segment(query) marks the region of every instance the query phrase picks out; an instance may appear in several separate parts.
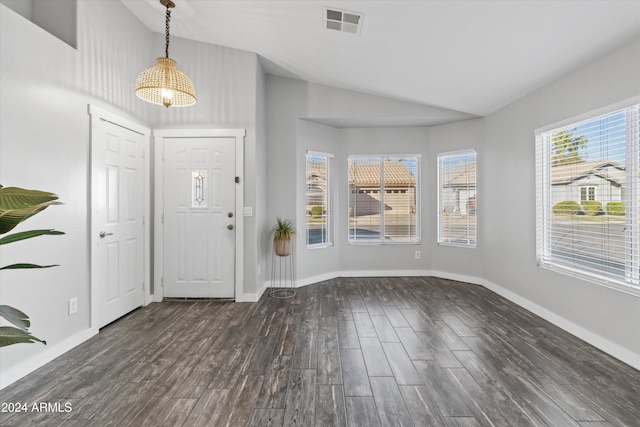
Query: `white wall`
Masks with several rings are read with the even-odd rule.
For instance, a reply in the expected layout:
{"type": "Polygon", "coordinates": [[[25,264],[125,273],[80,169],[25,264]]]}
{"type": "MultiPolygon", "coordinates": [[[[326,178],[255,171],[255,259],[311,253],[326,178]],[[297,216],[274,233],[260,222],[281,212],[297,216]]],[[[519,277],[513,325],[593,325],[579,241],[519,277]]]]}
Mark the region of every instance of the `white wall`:
{"type": "MultiPolygon", "coordinates": [[[[341,130],[343,154],[336,162],[339,166],[337,183],[345,188],[348,181],[348,155],[389,154],[422,155],[421,170],[420,193],[421,205],[419,210],[422,235],[422,242],[429,242],[432,225],[435,221],[435,205],[429,204],[429,193],[433,190],[428,179],[429,172],[434,166],[430,160],[428,154],[430,144],[429,127],[394,127],[392,128],[350,128],[341,130]]],[[[349,244],[346,231],[348,227],[348,215],[347,192],[343,191],[344,203],[340,212],[338,224],[340,231],[345,231],[340,234],[340,258],[339,271],[355,274],[359,272],[376,271],[399,275],[405,275],[413,272],[426,271],[430,269],[430,255],[428,249],[429,245],[418,244],[381,245],[373,244],[349,244]],[[421,250],[421,259],[415,260],[415,250],[421,250]]]]}
{"type": "Polygon", "coordinates": [[[267,157],[266,94],[266,76],[263,71],[261,64],[257,61],[256,86],[256,136],[254,181],[255,189],[255,204],[253,211],[255,227],[251,243],[245,247],[245,253],[253,252],[255,261],[253,262],[255,278],[255,286],[251,291],[258,296],[267,280],[267,266],[270,261],[269,252],[269,239],[265,231],[269,226],[269,219],[267,213],[267,157]]]}
{"type": "MultiPolygon", "coordinates": [[[[269,224],[273,224],[278,216],[296,220],[299,231],[296,242],[296,256],[299,283],[309,283],[324,277],[333,277],[337,274],[356,274],[377,271],[400,275],[424,272],[430,269],[429,246],[411,244],[394,246],[364,245],[352,246],[347,244],[347,193],[341,185],[346,182],[348,174],[347,154],[423,154],[423,168],[435,167],[429,164],[429,127],[335,128],[324,125],[328,123],[337,125],[371,123],[385,123],[424,120],[424,115],[469,117],[450,111],[308,83],[297,80],[269,75],[267,79],[267,121],[268,165],[267,182],[268,194],[267,207],[269,224]],[[335,247],[322,249],[306,249],[303,232],[305,224],[304,155],[307,149],[334,153],[334,176],[337,202],[335,212],[335,247]],[[422,259],[415,260],[415,250],[422,250],[422,259]],[[305,118],[322,124],[306,122],[305,118]]],[[[430,232],[428,228],[434,221],[435,207],[424,206],[422,215],[423,239],[430,232]]],[[[422,186],[423,205],[428,198],[428,186],[422,186]]],[[[265,250],[271,251],[270,244],[265,250]]]]}
{"type": "MultiPolygon", "coordinates": [[[[267,75],[267,116],[267,188],[268,192],[267,209],[268,223],[270,227],[274,225],[276,217],[293,219],[297,217],[296,210],[299,202],[296,198],[297,186],[296,178],[297,174],[297,132],[298,118],[307,116],[307,100],[306,95],[307,83],[297,80],[267,75]]],[[[262,249],[271,251],[270,244],[262,249]]],[[[263,230],[264,235],[268,236],[269,230],[263,230]]]]}
{"type": "Polygon", "coordinates": [[[640,367],[640,298],[609,289],[537,267],[535,255],[535,185],[534,130],[632,97],[640,94],[640,38],[633,42],[489,116],[485,120],[486,135],[482,155],[479,159],[479,188],[478,215],[482,232],[485,273],[485,279],[563,319],[578,333],[599,345],[614,351],[636,367],[640,367]],[[517,208],[517,215],[503,207],[507,205],[517,208]]]}
{"type": "Polygon", "coordinates": [[[92,103],[118,110],[127,118],[140,113],[140,109],[133,108],[134,100],[122,95],[131,91],[128,71],[143,67],[137,58],[144,52],[152,37],[126,10],[119,2],[91,2],[78,5],[82,49],[76,50],[4,6],[0,6],[0,123],[0,184],[45,190],[58,194],[63,205],[50,207],[15,229],[55,228],[66,233],[62,236],[48,236],[3,246],[0,255],[2,265],[18,261],[60,265],[53,268],[41,270],[3,271],[0,275],[0,302],[22,309],[31,317],[33,335],[46,340],[48,344],[15,345],[0,349],[1,383],[13,381],[11,370],[17,366],[37,365],[90,335],[89,322],[89,249],[88,244],[89,120],[87,105],[92,103]],[[68,316],[68,299],[78,297],[78,314],[68,316]],[[122,22],[122,31],[115,34],[101,22],[122,22]],[[131,44],[130,40],[137,40],[140,44],[131,44]]]}
{"type": "Polygon", "coordinates": [[[22,225],[22,230],[38,227],[53,227],[65,232],[65,236],[49,236],[1,247],[1,263],[6,264],[16,260],[60,264],[60,267],[39,271],[3,271],[0,276],[0,303],[15,306],[31,316],[33,334],[48,341],[48,345],[16,345],[0,349],[0,381],[3,385],[14,380],[18,372],[26,373],[94,333],[89,324],[89,178],[89,127],[88,104],[95,105],[152,128],[242,128],[248,130],[245,145],[245,203],[254,208],[254,217],[245,217],[245,293],[255,294],[259,284],[263,287],[265,271],[259,280],[255,265],[264,264],[264,251],[257,249],[262,244],[256,225],[256,218],[264,222],[265,208],[264,194],[258,201],[257,184],[265,182],[264,77],[256,54],[171,37],[171,54],[196,85],[198,103],[193,107],[168,109],[141,101],[133,93],[136,77],[163,53],[164,41],[162,35],[152,33],[119,1],[78,1],[78,49],[74,49],[10,9],[0,5],[0,156],[0,181],[2,185],[41,189],[57,193],[64,205],[51,207],[22,225]],[[78,297],[79,309],[77,315],[67,316],[67,301],[74,297],[78,297]],[[113,31],[113,22],[118,22],[118,31],[113,31]]]}
{"type": "Polygon", "coordinates": [[[493,210],[484,199],[486,185],[478,176],[477,191],[478,208],[477,217],[477,244],[476,249],[437,245],[437,192],[435,188],[437,181],[437,156],[441,153],[469,149],[476,149],[477,159],[478,164],[482,166],[487,160],[485,153],[485,119],[475,119],[454,124],[432,127],[430,135],[430,146],[428,151],[429,167],[424,169],[423,179],[425,184],[431,187],[425,204],[431,208],[433,212],[432,220],[428,226],[428,232],[425,236],[425,245],[430,248],[431,258],[431,268],[436,275],[441,274],[454,273],[462,279],[466,277],[470,279],[485,277],[484,257],[480,255],[486,252],[485,223],[493,221],[487,212],[493,210]]]}
{"type": "MultiPolygon", "coordinates": [[[[259,253],[257,249],[259,236],[257,222],[265,213],[264,201],[258,203],[257,185],[264,182],[264,165],[260,169],[256,162],[264,162],[264,157],[258,157],[257,152],[264,147],[264,123],[261,129],[257,128],[258,113],[264,115],[263,109],[264,97],[258,93],[258,84],[263,85],[264,74],[255,53],[175,37],[171,37],[170,56],[176,60],[179,69],[190,77],[196,89],[197,103],[187,108],[166,108],[151,104],[145,105],[145,115],[152,129],[201,128],[234,129],[246,129],[244,148],[245,163],[243,180],[244,186],[244,204],[254,210],[254,216],[244,217],[242,212],[237,212],[238,220],[244,221],[244,248],[245,252],[244,291],[247,295],[238,296],[239,299],[252,299],[264,281],[258,281],[257,272],[259,253]]],[[[144,53],[148,67],[154,64],[156,56],[160,56],[164,48],[164,34],[154,34],[151,49],[144,53]]],[[[135,83],[136,74],[131,77],[135,83]]]]}
{"type": "MultiPolygon", "coordinates": [[[[3,265],[17,260],[61,264],[55,268],[41,271],[1,272],[0,302],[21,308],[32,317],[32,332],[50,345],[18,345],[0,349],[1,381],[7,382],[7,372],[45,361],[58,351],[89,336],[89,266],[88,243],[89,121],[86,104],[94,104],[151,127],[246,127],[245,204],[254,207],[254,217],[246,218],[246,242],[247,251],[246,292],[260,294],[266,280],[271,247],[268,231],[276,216],[299,219],[305,203],[299,188],[300,156],[306,144],[318,145],[319,138],[333,139],[325,146],[336,151],[337,181],[346,181],[346,154],[400,151],[423,154],[422,219],[422,246],[357,247],[346,245],[346,210],[338,209],[336,247],[327,251],[321,267],[304,267],[300,279],[315,277],[334,263],[333,272],[432,271],[474,279],[507,295],[636,366],[640,366],[640,342],[636,325],[640,324],[640,299],[538,268],[535,264],[534,169],[533,129],[639,94],[640,88],[640,39],[483,119],[433,128],[332,129],[301,124],[304,117],[338,124],[330,119],[354,118],[358,121],[388,123],[405,116],[407,124],[422,114],[438,114],[432,109],[368,95],[353,97],[353,93],[273,76],[264,77],[255,54],[172,38],[172,55],[196,84],[199,101],[193,109],[166,109],[139,101],[132,93],[136,76],[162,54],[162,36],[150,33],[119,1],[79,1],[77,51],[6,7],[0,5],[0,183],[57,192],[65,205],[54,206],[26,222],[21,228],[54,227],[67,233],[63,236],[49,236],[1,247],[0,256],[3,265]],[[479,243],[475,251],[435,245],[435,153],[470,146],[478,148],[478,201],[479,243]],[[79,313],[67,316],[67,301],[74,296],[79,298],[79,313]],[[520,207],[517,218],[504,209],[505,203],[520,207]],[[413,250],[421,248],[422,261],[413,260],[413,250]],[[350,100],[345,104],[336,108],[336,100],[350,100]],[[112,31],[112,22],[119,22],[119,31],[112,31]]],[[[299,255],[306,262],[309,254],[299,255]]]]}
{"type": "Polygon", "coordinates": [[[297,185],[296,200],[302,200],[306,206],[306,156],[307,150],[325,152],[336,156],[332,160],[332,180],[331,185],[333,189],[331,203],[333,214],[332,219],[335,245],[322,248],[306,248],[306,208],[302,210],[297,209],[295,218],[297,227],[296,243],[297,267],[298,277],[305,278],[309,283],[324,280],[327,272],[333,272],[339,261],[340,251],[338,242],[344,234],[341,224],[335,221],[341,217],[340,212],[345,208],[344,191],[341,177],[339,173],[341,160],[343,156],[343,147],[340,140],[339,132],[336,128],[303,120],[298,120],[296,165],[297,169],[295,181],[297,185]]]}
{"type": "MultiPolygon", "coordinates": [[[[298,281],[304,285],[322,275],[361,274],[366,275],[420,273],[440,275],[483,285],[509,298],[635,367],[640,369],[640,298],[537,267],[535,252],[535,177],[534,132],[537,128],[624,100],[640,94],[640,38],[486,117],[428,128],[349,128],[332,130],[304,125],[296,129],[294,124],[298,119],[308,117],[316,121],[341,127],[347,122],[362,123],[369,121],[362,111],[372,111],[370,106],[358,106],[358,99],[372,101],[371,96],[352,97],[350,92],[277,77],[268,77],[268,141],[270,153],[268,160],[269,216],[296,217],[304,225],[304,194],[299,185],[296,191],[294,181],[305,182],[300,168],[303,163],[302,152],[310,141],[320,141],[324,134],[327,144],[313,149],[336,152],[337,185],[347,182],[346,156],[350,154],[401,153],[422,154],[422,244],[417,246],[357,246],[347,244],[347,210],[337,209],[336,246],[322,255],[307,253],[298,240],[298,258],[306,264],[298,269],[298,281]],[[475,147],[478,155],[478,246],[474,249],[441,246],[436,244],[436,158],[438,153],[475,147]],[[292,159],[293,152],[298,152],[297,166],[279,160],[292,159]],[[413,260],[413,251],[422,250],[422,261],[413,260]],[[321,259],[319,267],[307,266],[317,256],[321,259]],[[338,262],[332,266],[334,252],[338,254],[338,262]]],[[[393,114],[412,116],[393,102],[379,98],[374,101],[375,111],[385,111],[379,123],[388,123],[393,114]]]]}

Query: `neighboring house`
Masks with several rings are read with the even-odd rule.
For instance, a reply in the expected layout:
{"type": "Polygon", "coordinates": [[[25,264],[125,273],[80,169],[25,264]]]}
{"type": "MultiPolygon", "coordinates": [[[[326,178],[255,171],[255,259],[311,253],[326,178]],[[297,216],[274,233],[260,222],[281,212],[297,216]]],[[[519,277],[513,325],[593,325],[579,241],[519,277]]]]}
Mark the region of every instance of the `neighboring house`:
{"type": "MultiPolygon", "coordinates": [[[[349,186],[350,208],[355,204],[358,208],[357,216],[379,214],[381,209],[380,202],[381,181],[380,176],[380,162],[353,162],[349,168],[349,186]]],[[[397,161],[386,160],[384,166],[384,210],[392,210],[412,213],[416,213],[416,178],[401,162],[397,161]]]]}
{"type": "Polygon", "coordinates": [[[475,213],[476,203],[476,163],[474,162],[457,167],[446,172],[443,177],[441,201],[442,205],[440,208],[446,212],[450,212],[463,215],[470,213],[475,213]]]}
{"type": "Polygon", "coordinates": [[[582,162],[563,165],[553,166],[551,171],[552,187],[552,206],[562,201],[574,201],[580,204],[585,201],[599,201],[605,209],[607,203],[613,201],[624,201],[625,175],[625,167],[615,162],[582,162]]]}

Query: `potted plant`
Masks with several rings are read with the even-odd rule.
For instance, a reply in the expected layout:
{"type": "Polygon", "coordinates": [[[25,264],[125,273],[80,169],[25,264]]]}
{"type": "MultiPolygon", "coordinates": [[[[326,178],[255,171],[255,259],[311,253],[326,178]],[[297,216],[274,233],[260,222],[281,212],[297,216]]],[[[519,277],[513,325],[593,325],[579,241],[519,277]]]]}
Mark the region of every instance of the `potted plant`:
{"type": "MultiPolygon", "coordinates": [[[[6,235],[20,223],[50,206],[58,204],[58,196],[52,193],[35,190],[30,190],[14,187],[4,187],[0,184],[0,235],[5,235],[0,238],[0,245],[12,243],[44,235],[61,235],[65,233],[51,229],[43,229],[24,231],[6,235]]],[[[29,318],[25,313],[11,306],[5,305],[0,305],[0,317],[14,326],[0,325],[0,347],[21,343],[29,343],[40,342],[46,345],[46,342],[32,335],[28,329],[31,325],[29,318]]],[[[16,263],[11,265],[1,266],[0,270],[43,268],[55,267],[52,265],[39,265],[28,263],[16,263]]]]}
{"type": "Polygon", "coordinates": [[[274,249],[277,256],[289,256],[291,249],[291,241],[295,232],[295,228],[292,222],[287,219],[277,218],[276,224],[273,229],[274,241],[274,249]]]}

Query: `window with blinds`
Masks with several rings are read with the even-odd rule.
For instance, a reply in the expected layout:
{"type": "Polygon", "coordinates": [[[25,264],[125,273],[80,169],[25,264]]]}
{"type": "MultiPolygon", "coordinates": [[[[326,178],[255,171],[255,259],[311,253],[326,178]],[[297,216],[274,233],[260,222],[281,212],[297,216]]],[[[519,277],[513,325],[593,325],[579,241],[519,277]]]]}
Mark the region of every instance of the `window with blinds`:
{"type": "Polygon", "coordinates": [[[349,235],[348,239],[350,243],[374,243],[383,244],[406,243],[415,243],[420,242],[419,209],[420,156],[413,155],[405,156],[350,156],[348,160],[349,176],[349,235]]]}
{"type": "Polygon", "coordinates": [[[333,154],[321,153],[308,151],[306,157],[306,237],[307,247],[323,247],[330,246],[333,242],[332,229],[331,194],[331,169],[330,165],[333,154]]]}
{"type": "Polygon", "coordinates": [[[476,247],[476,210],[477,202],[476,179],[476,151],[472,149],[461,151],[438,154],[438,243],[443,244],[470,247],[476,247]]]}
{"type": "Polygon", "coordinates": [[[639,107],[637,100],[633,104],[536,132],[537,230],[537,256],[539,265],[625,290],[632,289],[634,293],[639,290],[640,244],[639,210],[640,180],[638,171],[640,162],[639,107]]]}

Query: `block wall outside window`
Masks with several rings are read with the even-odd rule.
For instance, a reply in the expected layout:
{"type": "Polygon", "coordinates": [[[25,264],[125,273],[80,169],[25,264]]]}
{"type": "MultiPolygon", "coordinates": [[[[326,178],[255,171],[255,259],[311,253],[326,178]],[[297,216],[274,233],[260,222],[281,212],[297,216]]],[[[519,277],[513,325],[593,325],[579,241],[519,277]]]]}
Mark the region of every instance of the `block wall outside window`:
{"type": "Polygon", "coordinates": [[[369,156],[348,156],[349,183],[349,230],[348,239],[349,243],[368,243],[383,244],[420,243],[420,165],[421,157],[417,155],[404,155],[382,156],[373,155],[369,156]]]}

